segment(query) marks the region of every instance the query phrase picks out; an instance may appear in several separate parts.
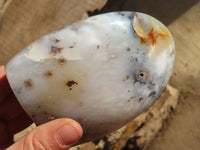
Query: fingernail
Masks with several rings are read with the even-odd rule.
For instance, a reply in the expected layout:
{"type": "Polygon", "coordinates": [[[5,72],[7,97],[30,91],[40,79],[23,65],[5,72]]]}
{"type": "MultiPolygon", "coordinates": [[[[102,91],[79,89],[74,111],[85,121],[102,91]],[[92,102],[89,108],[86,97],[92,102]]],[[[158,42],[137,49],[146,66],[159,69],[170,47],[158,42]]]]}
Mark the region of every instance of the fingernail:
{"type": "Polygon", "coordinates": [[[60,144],[63,145],[67,146],[75,144],[80,138],[81,136],[77,130],[76,128],[71,125],[66,125],[62,127],[57,131],[57,139],[60,144]]]}

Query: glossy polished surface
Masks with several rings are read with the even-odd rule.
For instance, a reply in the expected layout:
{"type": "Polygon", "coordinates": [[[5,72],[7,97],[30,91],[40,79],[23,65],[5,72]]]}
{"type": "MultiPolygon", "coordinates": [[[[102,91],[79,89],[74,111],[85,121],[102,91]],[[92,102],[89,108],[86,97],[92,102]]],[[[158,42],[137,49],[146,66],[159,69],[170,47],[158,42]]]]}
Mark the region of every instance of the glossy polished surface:
{"type": "Polygon", "coordinates": [[[98,138],[121,127],[136,116],[153,104],[159,96],[167,83],[170,77],[173,67],[175,55],[173,38],[167,28],[161,23],[153,17],[141,13],[129,12],[114,12],[95,16],[75,23],[60,30],[51,33],[41,38],[34,42],[9,61],[6,66],[7,76],[10,84],[20,103],[34,121],[39,124],[58,118],[63,117],[73,118],[82,124],[84,131],[83,142],[98,138]]]}

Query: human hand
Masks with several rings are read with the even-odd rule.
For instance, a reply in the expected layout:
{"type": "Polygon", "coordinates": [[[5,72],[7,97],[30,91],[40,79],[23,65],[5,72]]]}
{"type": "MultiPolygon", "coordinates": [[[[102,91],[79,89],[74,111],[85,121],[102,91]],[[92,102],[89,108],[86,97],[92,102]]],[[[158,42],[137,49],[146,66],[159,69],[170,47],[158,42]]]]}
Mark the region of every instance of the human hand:
{"type": "Polygon", "coordinates": [[[25,149],[32,150],[44,149],[53,150],[60,150],[67,149],[77,142],[81,137],[83,132],[80,124],[75,121],[71,119],[64,118],[55,120],[37,127],[23,137],[17,142],[13,145],[13,135],[18,132],[30,125],[32,121],[24,111],[16,99],[8,83],[5,73],[5,67],[0,65],[0,150],[8,147],[8,150],[27,150],[25,149]]]}

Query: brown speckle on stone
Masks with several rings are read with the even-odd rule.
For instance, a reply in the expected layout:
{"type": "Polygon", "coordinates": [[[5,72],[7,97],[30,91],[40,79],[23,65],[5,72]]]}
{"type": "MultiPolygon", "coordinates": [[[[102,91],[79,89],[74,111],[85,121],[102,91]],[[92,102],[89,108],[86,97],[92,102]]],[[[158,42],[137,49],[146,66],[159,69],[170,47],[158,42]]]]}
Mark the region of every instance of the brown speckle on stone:
{"type": "Polygon", "coordinates": [[[60,58],[59,60],[58,58],[58,63],[61,65],[63,65],[67,62],[65,58],[60,58]]]}
{"type": "Polygon", "coordinates": [[[53,46],[52,48],[51,46],[51,52],[50,53],[54,55],[58,55],[56,54],[61,53],[63,48],[61,48],[53,46]]]}
{"type": "Polygon", "coordinates": [[[33,80],[32,79],[28,79],[24,81],[24,84],[25,88],[29,88],[29,89],[33,87],[33,80]]]}
{"type": "Polygon", "coordinates": [[[55,40],[56,43],[60,42],[60,40],[56,39],[55,40]]]}
{"type": "Polygon", "coordinates": [[[129,53],[131,49],[129,48],[126,49],[129,53]]]}
{"type": "Polygon", "coordinates": [[[74,85],[78,85],[78,82],[76,82],[72,80],[70,82],[69,80],[66,84],[69,88],[69,90],[72,90],[72,86],[74,85]]]}
{"type": "Polygon", "coordinates": [[[49,70],[48,69],[45,73],[44,71],[44,76],[48,78],[52,77],[53,76],[53,72],[49,70]]]}
{"type": "Polygon", "coordinates": [[[74,48],[76,46],[69,46],[69,48],[74,48]]]}
{"type": "Polygon", "coordinates": [[[127,81],[130,77],[129,75],[126,75],[126,76],[127,81]]]}
{"type": "Polygon", "coordinates": [[[78,85],[78,83],[72,80],[70,82],[69,80],[66,84],[67,86],[72,87],[74,85],[78,85]]]}
{"type": "Polygon", "coordinates": [[[57,43],[61,42],[60,41],[59,39],[55,38],[54,39],[53,37],[52,42],[57,43]]]}
{"type": "Polygon", "coordinates": [[[125,81],[129,79],[131,77],[129,75],[125,75],[127,76],[121,81],[125,81]]]}
{"type": "Polygon", "coordinates": [[[140,97],[139,99],[139,103],[142,99],[143,101],[143,97],[140,97]]]}
{"type": "Polygon", "coordinates": [[[128,100],[129,103],[133,98],[134,97],[130,97],[128,100]]]}

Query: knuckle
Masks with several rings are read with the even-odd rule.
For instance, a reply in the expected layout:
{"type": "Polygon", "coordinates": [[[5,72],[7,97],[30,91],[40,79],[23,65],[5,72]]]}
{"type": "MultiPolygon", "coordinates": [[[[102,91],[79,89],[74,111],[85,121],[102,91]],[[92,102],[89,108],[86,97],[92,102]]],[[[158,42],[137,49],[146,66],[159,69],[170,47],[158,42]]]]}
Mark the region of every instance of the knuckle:
{"type": "Polygon", "coordinates": [[[38,139],[33,138],[32,144],[34,149],[35,150],[47,150],[47,146],[45,146],[43,142],[38,139]]]}
{"type": "Polygon", "coordinates": [[[24,149],[25,150],[53,150],[61,150],[68,149],[68,147],[63,146],[58,143],[57,141],[52,139],[48,137],[45,137],[44,134],[40,136],[37,135],[39,134],[35,132],[31,132],[29,133],[28,133],[24,139],[23,145],[24,149]]]}
{"type": "Polygon", "coordinates": [[[33,133],[28,133],[25,139],[24,140],[24,149],[35,150],[45,150],[49,149],[42,140],[38,139],[36,135],[33,133]]]}

